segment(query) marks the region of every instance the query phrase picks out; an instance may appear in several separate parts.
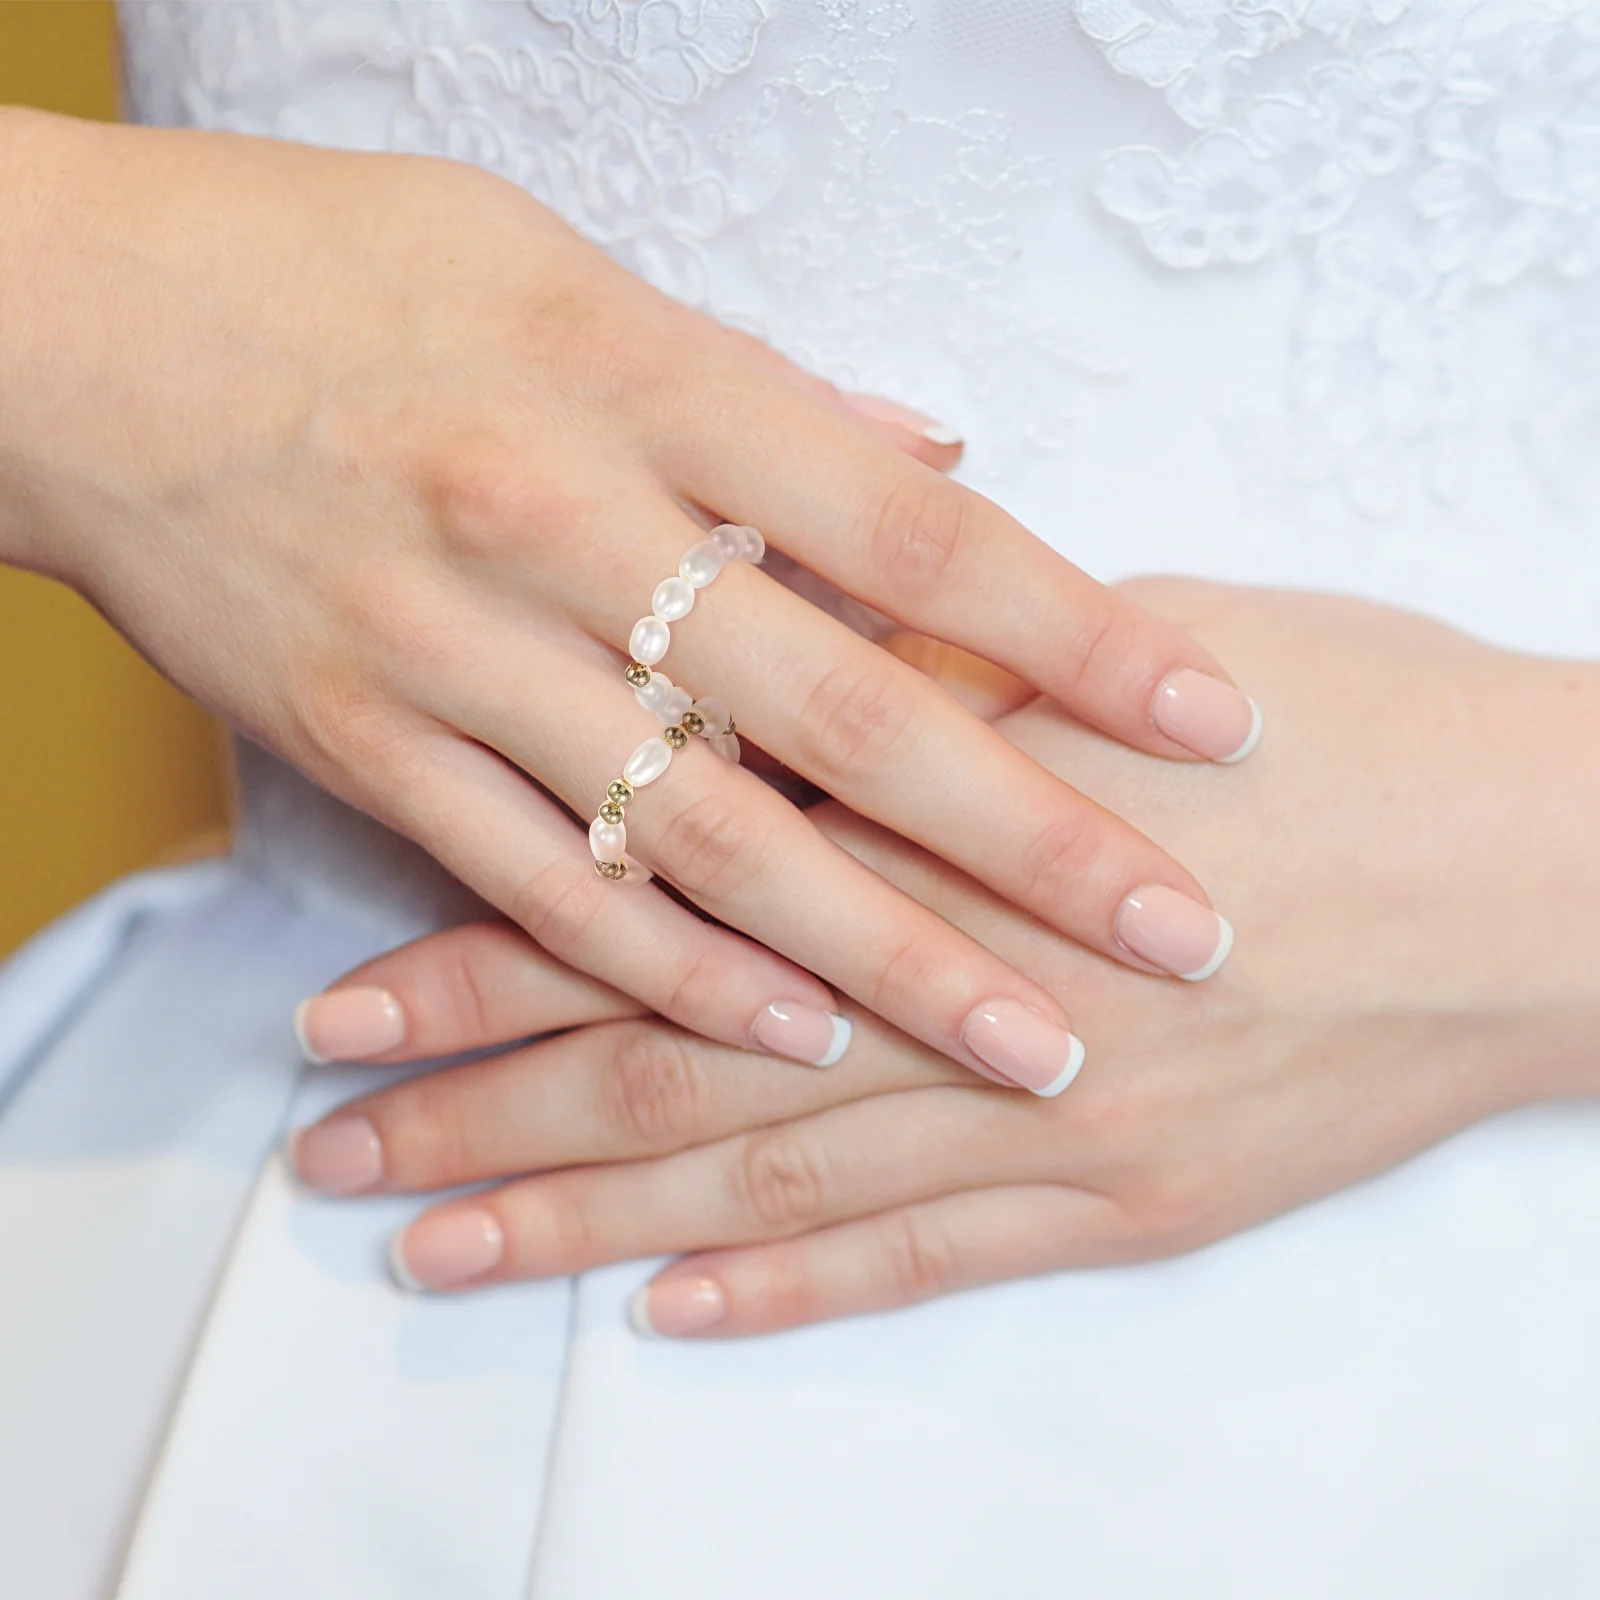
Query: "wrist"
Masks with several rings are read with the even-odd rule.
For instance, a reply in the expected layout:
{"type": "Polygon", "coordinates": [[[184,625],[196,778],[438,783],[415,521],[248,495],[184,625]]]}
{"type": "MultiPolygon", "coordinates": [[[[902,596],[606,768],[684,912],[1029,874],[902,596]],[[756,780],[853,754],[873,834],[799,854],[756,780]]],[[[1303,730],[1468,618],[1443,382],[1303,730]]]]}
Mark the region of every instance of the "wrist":
{"type": "Polygon", "coordinates": [[[1526,1025],[1530,1049],[1505,1067],[1529,1077],[1533,1098],[1600,1093],[1600,664],[1508,658],[1515,678],[1506,709],[1506,746],[1486,755],[1485,772],[1501,769],[1500,823],[1495,832],[1505,854],[1498,875],[1504,915],[1492,901],[1484,910],[1500,924],[1499,943],[1511,994],[1526,1025]]]}

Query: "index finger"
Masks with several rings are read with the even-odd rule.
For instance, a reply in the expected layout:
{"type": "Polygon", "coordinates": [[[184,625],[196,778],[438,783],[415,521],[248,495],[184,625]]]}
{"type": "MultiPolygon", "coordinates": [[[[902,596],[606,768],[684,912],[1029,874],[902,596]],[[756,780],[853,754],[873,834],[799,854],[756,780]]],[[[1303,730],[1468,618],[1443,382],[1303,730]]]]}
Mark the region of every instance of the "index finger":
{"type": "Polygon", "coordinates": [[[655,441],[660,466],[683,494],[721,516],[758,527],[771,543],[845,592],[921,632],[945,640],[1013,672],[1107,735],[1154,755],[1232,762],[1245,758],[1260,737],[1261,713],[1212,656],[1177,625],[1091,578],[988,499],[868,436],[792,386],[780,384],[730,354],[723,365],[692,364],[672,412],[675,427],[655,441]]]}

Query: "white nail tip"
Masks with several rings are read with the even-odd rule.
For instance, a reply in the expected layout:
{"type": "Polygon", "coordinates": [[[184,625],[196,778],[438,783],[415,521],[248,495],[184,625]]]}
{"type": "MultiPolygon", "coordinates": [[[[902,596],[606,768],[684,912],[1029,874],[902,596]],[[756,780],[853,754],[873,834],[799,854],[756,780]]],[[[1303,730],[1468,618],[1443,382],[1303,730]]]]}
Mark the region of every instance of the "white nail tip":
{"type": "Polygon", "coordinates": [[[1261,737],[1263,726],[1263,717],[1259,706],[1251,699],[1252,722],[1250,731],[1242,745],[1229,756],[1219,758],[1218,764],[1229,765],[1239,763],[1248,757],[1256,747],[1261,737]]]}
{"type": "Polygon", "coordinates": [[[932,423],[923,430],[923,435],[929,442],[939,446],[953,447],[963,443],[963,436],[959,431],[943,423],[932,423]]]}
{"type": "Polygon", "coordinates": [[[659,1337],[650,1321],[648,1312],[649,1294],[649,1285],[644,1285],[635,1291],[628,1300],[626,1311],[626,1319],[633,1332],[641,1338],[654,1339],[659,1337]]]}
{"type": "Polygon", "coordinates": [[[827,1068],[837,1064],[849,1048],[853,1033],[852,1024],[844,1017],[833,1014],[830,1018],[832,1034],[829,1046],[822,1056],[814,1063],[817,1068],[827,1068]]]}
{"type": "Polygon", "coordinates": [[[1084,1063],[1086,1052],[1082,1041],[1075,1035],[1069,1035],[1071,1041],[1068,1060],[1060,1075],[1047,1086],[1030,1091],[1040,1098],[1054,1098],[1068,1088],[1078,1075],[1084,1063]]]}
{"type": "Polygon", "coordinates": [[[398,1287],[412,1294],[421,1294],[426,1292],[426,1288],[411,1272],[405,1263],[401,1249],[402,1233],[398,1233],[391,1239],[388,1254],[388,1263],[391,1275],[398,1287]]]}
{"type": "Polygon", "coordinates": [[[1219,930],[1218,944],[1212,958],[1201,968],[1179,975],[1185,982],[1202,982],[1216,973],[1228,958],[1234,943],[1234,931],[1230,923],[1219,915],[1217,919],[1219,930]]]}
{"type": "Polygon", "coordinates": [[[304,1019],[311,1000],[304,1000],[296,1007],[293,1017],[293,1031],[299,1049],[303,1057],[311,1064],[320,1065],[328,1065],[328,1060],[316,1052],[309,1044],[304,1029],[304,1019]]]}

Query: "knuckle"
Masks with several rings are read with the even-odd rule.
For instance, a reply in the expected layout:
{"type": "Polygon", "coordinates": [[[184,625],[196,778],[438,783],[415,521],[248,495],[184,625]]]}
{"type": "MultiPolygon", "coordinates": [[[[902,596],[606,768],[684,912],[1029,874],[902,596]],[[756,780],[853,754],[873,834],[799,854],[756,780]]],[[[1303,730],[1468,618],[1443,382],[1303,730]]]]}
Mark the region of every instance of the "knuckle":
{"type": "Polygon", "coordinates": [[[1174,1170],[1146,1176],[1122,1201],[1122,1209],[1131,1229],[1133,1249],[1149,1257],[1167,1256],[1195,1248],[1215,1236],[1216,1198],[1214,1188],[1201,1173],[1190,1170],[1174,1170]]]}
{"type": "Polygon", "coordinates": [[[343,785],[328,780],[327,774],[350,775],[369,783],[397,774],[406,766],[404,752],[409,742],[407,727],[384,696],[373,687],[358,680],[324,677],[306,692],[294,708],[292,742],[314,774],[340,792],[343,785]]]}
{"type": "Polygon", "coordinates": [[[829,1190],[826,1166],[820,1152],[793,1131],[781,1129],[747,1136],[736,1170],[737,1199],[743,1210],[769,1232],[801,1231],[824,1218],[829,1190]]]}
{"type": "Polygon", "coordinates": [[[549,457],[536,458],[494,439],[454,443],[423,476],[422,496],[445,548],[461,557],[490,564],[527,557],[533,550],[586,543],[599,527],[599,512],[594,499],[572,489],[548,468],[549,457]]]}
{"type": "Polygon", "coordinates": [[[461,1096],[449,1074],[419,1078],[404,1087],[384,1110],[379,1123],[388,1182],[406,1189],[441,1187],[483,1176],[482,1156],[475,1160],[467,1125],[462,1115],[461,1096]]]}
{"type": "Polygon", "coordinates": [[[865,517],[865,544],[879,578],[891,592],[916,600],[926,598],[946,580],[968,535],[971,503],[968,492],[936,474],[907,469],[865,517]]]}
{"type": "Polygon", "coordinates": [[[902,669],[889,666],[887,656],[883,664],[854,661],[831,669],[808,694],[796,727],[804,756],[818,777],[834,782],[850,771],[881,770],[905,754],[903,747],[913,721],[911,698],[898,681],[902,669]]]}
{"type": "Polygon", "coordinates": [[[674,1149],[690,1140],[703,1124],[709,1088],[706,1076],[687,1041],[681,1035],[656,1025],[628,1029],[618,1042],[604,1076],[602,1091],[609,1123],[621,1129],[631,1142],[648,1150],[674,1149]]]}
{"type": "Polygon", "coordinates": [[[958,1283],[959,1259],[954,1244],[945,1230],[916,1210],[905,1210],[883,1218],[882,1248],[890,1280],[902,1303],[917,1303],[949,1292],[958,1283]]]}
{"type": "Polygon", "coordinates": [[[727,898],[759,876],[770,852],[774,826],[753,806],[728,793],[713,791],[697,796],[665,822],[655,846],[655,863],[683,891],[693,897],[727,898]]]}
{"type": "Polygon", "coordinates": [[[1107,595],[1087,602],[1074,627],[1066,631],[1065,647],[1060,654],[1061,696],[1069,698],[1116,680],[1139,649],[1138,629],[1128,608],[1107,595]]]}
{"type": "Polygon", "coordinates": [[[606,904],[605,883],[576,856],[556,858],[532,876],[513,895],[507,911],[535,942],[559,959],[572,961],[581,951],[606,904]]]}
{"type": "Polygon", "coordinates": [[[1105,821],[1085,802],[1058,808],[1058,814],[1036,831],[1025,847],[1020,867],[1022,881],[1032,886],[1035,896],[1059,905],[1064,897],[1081,893],[1085,879],[1103,859],[1109,846],[1105,821]]]}
{"type": "Polygon", "coordinates": [[[887,1019],[916,1014],[929,993],[938,993],[948,978],[952,963],[949,951],[937,948],[943,941],[918,931],[900,941],[878,966],[871,983],[871,1010],[887,1019]]]}

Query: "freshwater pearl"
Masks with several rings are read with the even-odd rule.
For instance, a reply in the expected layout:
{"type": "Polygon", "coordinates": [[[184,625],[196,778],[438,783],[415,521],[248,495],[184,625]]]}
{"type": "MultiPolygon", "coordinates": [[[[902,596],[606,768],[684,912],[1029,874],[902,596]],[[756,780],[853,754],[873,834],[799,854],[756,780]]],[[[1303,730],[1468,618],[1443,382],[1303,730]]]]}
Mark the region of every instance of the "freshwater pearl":
{"type": "Polygon", "coordinates": [[[700,714],[705,724],[704,733],[706,737],[714,738],[727,732],[732,723],[732,714],[726,704],[715,698],[704,698],[693,703],[692,709],[700,714]]]}
{"type": "Polygon", "coordinates": [[[707,540],[722,553],[725,561],[738,560],[746,549],[743,529],[733,524],[723,524],[712,530],[707,540]]]}
{"type": "Polygon", "coordinates": [[[763,535],[755,528],[748,526],[741,526],[739,530],[744,537],[744,547],[742,551],[742,558],[752,565],[758,565],[763,561],[766,551],[766,545],[763,535]]]}
{"type": "Polygon", "coordinates": [[[636,699],[641,707],[658,715],[668,703],[674,691],[672,681],[663,673],[655,672],[648,684],[635,690],[636,699]]]}
{"type": "Polygon", "coordinates": [[[688,692],[680,688],[673,688],[664,705],[654,712],[663,724],[672,724],[680,722],[684,714],[690,710],[693,702],[688,692]]]}
{"type": "Polygon", "coordinates": [[[623,777],[636,788],[646,786],[666,771],[672,756],[672,748],[662,738],[652,738],[641,744],[628,759],[623,769],[623,777]]]}
{"type": "Polygon", "coordinates": [[[697,590],[708,586],[716,577],[724,564],[725,558],[722,551],[708,538],[691,547],[680,562],[679,576],[697,590]]]}
{"type": "Polygon", "coordinates": [[[692,609],[695,599],[695,588],[684,576],[666,578],[655,589],[652,602],[653,613],[664,622],[672,622],[680,619],[692,609]]]}
{"type": "Polygon", "coordinates": [[[617,862],[622,860],[626,849],[626,830],[624,824],[611,824],[597,817],[591,825],[589,831],[590,846],[596,861],[617,862]]]}
{"type": "Polygon", "coordinates": [[[713,738],[708,741],[711,749],[716,755],[735,764],[739,763],[741,754],[739,738],[733,734],[724,734],[713,738]]]}
{"type": "Polygon", "coordinates": [[[639,619],[631,632],[629,647],[633,659],[651,667],[664,657],[670,645],[670,630],[666,621],[654,615],[639,619]]]}

